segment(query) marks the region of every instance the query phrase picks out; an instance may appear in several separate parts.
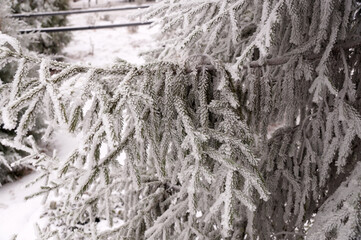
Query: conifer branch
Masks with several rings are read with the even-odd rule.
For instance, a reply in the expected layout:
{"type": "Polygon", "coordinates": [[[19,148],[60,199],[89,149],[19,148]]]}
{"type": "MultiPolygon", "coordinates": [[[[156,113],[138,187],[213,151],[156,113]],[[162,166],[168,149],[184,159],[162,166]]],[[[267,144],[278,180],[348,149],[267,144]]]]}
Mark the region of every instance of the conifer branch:
{"type": "MultiPolygon", "coordinates": [[[[290,56],[286,55],[288,56],[283,56],[275,57],[261,61],[253,61],[249,63],[249,67],[254,68],[256,68],[264,66],[274,66],[281,65],[285,64],[290,61],[290,59],[294,56],[290,56]]],[[[336,44],[335,43],[334,49],[340,48],[347,49],[353,48],[357,47],[361,45],[361,39],[358,39],[354,40],[346,40],[340,43],[336,44]]],[[[321,53],[316,54],[312,53],[313,54],[304,54],[303,56],[305,60],[312,60],[319,59],[323,56],[322,55],[321,53]]],[[[247,69],[247,66],[243,66],[244,69],[247,69]]]]}

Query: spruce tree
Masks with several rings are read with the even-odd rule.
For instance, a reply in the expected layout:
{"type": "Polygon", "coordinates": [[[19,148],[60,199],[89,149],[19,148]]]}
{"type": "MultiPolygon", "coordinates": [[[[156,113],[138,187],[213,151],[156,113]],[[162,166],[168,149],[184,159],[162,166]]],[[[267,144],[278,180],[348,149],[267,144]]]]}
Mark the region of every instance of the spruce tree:
{"type": "Polygon", "coordinates": [[[56,193],[61,197],[56,209],[49,209],[47,216],[50,220],[47,226],[38,228],[40,239],[113,239],[307,239],[360,239],[360,192],[361,86],[358,81],[360,77],[360,4],[354,0],[227,0],[163,0],[147,11],[148,17],[157,19],[163,30],[160,48],[148,53],[148,63],[138,66],[120,60],[109,67],[102,68],[58,62],[36,56],[21,48],[16,40],[5,35],[0,35],[0,60],[17,62],[17,74],[13,82],[6,86],[12,91],[3,95],[6,103],[1,111],[4,127],[10,130],[16,128],[16,138],[0,142],[26,152],[28,156],[18,161],[31,163],[41,171],[46,184],[34,195],[56,193]],[[32,129],[36,115],[43,118],[47,128],[42,138],[46,141],[59,126],[66,127],[82,141],[66,159],[41,151],[29,133],[32,129]],[[108,229],[98,227],[107,221],[108,229]],[[104,156],[100,148],[108,150],[104,156]]]}

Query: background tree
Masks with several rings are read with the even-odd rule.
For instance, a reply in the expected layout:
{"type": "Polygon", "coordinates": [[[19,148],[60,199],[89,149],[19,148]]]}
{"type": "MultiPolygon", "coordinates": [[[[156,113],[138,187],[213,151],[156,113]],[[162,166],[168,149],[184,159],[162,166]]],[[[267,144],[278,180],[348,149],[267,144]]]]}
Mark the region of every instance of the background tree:
{"type": "MultiPolygon", "coordinates": [[[[60,52],[64,46],[68,44],[71,38],[71,34],[62,32],[63,33],[37,33],[36,38],[28,47],[30,50],[42,53],[49,54],[56,54],[60,52]]],[[[68,10],[69,8],[69,0],[15,0],[11,1],[13,13],[40,12],[50,12],[68,10]]],[[[66,26],[67,22],[66,16],[59,15],[57,16],[52,16],[32,18],[25,18],[21,20],[25,21],[29,25],[35,28],[58,27],[62,26],[66,26]]]]}
{"type": "Polygon", "coordinates": [[[358,18],[359,4],[351,0],[273,0],[188,1],[182,0],[164,0],[148,10],[148,17],[155,17],[163,27],[163,42],[159,48],[148,54],[150,62],[139,67],[121,61],[106,69],[61,63],[34,56],[20,48],[14,39],[1,35],[1,55],[4,60],[18,62],[19,81],[13,82],[6,107],[1,110],[6,129],[14,129],[17,125],[17,135],[14,141],[1,141],[6,144],[29,153],[21,162],[30,162],[42,170],[45,185],[38,194],[60,193],[62,199],[58,209],[49,212],[50,225],[38,231],[43,240],[50,237],[84,239],[222,239],[303,239],[307,234],[307,239],[358,239],[360,235],[360,142],[361,132],[359,70],[360,22],[358,18]],[[66,127],[81,139],[81,143],[66,159],[40,152],[28,133],[34,117],[39,115],[47,120],[46,140],[58,126],[66,127]],[[108,221],[109,230],[98,229],[98,222],[108,221]],[[40,69],[28,74],[23,69],[40,69]],[[101,154],[100,148],[107,149],[107,154],[101,154]],[[119,157],[124,153],[125,159],[119,157]]]}

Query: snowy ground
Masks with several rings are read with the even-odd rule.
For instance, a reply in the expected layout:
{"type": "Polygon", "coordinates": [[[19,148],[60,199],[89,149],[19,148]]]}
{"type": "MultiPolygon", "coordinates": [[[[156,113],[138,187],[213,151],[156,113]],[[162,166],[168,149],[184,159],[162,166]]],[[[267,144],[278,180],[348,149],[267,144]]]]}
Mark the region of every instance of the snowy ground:
{"type": "Polygon", "coordinates": [[[42,200],[41,197],[34,198],[27,201],[23,199],[32,193],[33,189],[38,188],[40,183],[36,184],[29,188],[24,187],[29,183],[36,179],[39,174],[35,173],[30,175],[29,175],[16,182],[4,185],[0,189],[0,240],[6,240],[11,238],[15,234],[19,234],[17,239],[28,240],[35,239],[34,223],[39,220],[42,206],[41,204],[42,200]]]}
{"type": "MultiPolygon", "coordinates": [[[[149,26],[141,26],[136,29],[123,28],[81,31],[73,32],[73,40],[64,50],[64,54],[68,61],[75,63],[87,63],[98,66],[103,66],[107,64],[111,64],[115,58],[120,58],[135,64],[140,64],[144,62],[142,58],[138,56],[139,53],[148,49],[154,44],[154,35],[158,29],[150,29],[149,26]]],[[[32,240],[36,239],[34,224],[39,221],[42,209],[42,198],[38,197],[25,201],[25,197],[29,195],[40,186],[40,182],[28,188],[24,187],[35,179],[39,173],[33,173],[14,183],[8,184],[0,188],[0,240],[9,240],[17,233],[17,240],[32,240]]],[[[118,12],[91,14],[72,15],[68,17],[70,25],[76,26],[99,25],[117,23],[126,23],[132,21],[140,21],[140,19],[128,20],[129,15],[134,14],[134,11],[118,12]]],[[[98,0],[99,6],[94,5],[95,1],[91,0],[92,7],[105,7],[109,1],[113,7],[115,1],[98,0]]],[[[84,0],[76,3],[73,7],[85,7],[88,1],[84,0]]]]}
{"type": "MultiPolygon", "coordinates": [[[[143,63],[143,59],[137,55],[150,48],[154,43],[154,35],[157,31],[157,29],[146,26],[105,29],[81,31],[72,32],[72,42],[64,49],[65,56],[69,57],[71,61],[76,62],[90,63],[97,66],[112,63],[117,57],[128,61],[132,63],[143,63]]],[[[130,22],[139,22],[143,20],[138,17],[133,19],[129,19],[129,16],[133,15],[137,12],[131,10],[129,11],[109,12],[88,14],[70,15],[68,18],[71,26],[103,25],[129,23],[130,22]]],[[[130,5],[120,5],[125,7],[130,5]]]]}

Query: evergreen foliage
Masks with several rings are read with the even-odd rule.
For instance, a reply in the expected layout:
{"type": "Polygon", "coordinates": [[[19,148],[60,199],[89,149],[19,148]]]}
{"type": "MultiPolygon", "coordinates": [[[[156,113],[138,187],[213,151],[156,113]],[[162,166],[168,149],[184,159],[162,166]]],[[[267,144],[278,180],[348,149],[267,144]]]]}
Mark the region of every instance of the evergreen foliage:
{"type": "Polygon", "coordinates": [[[306,239],[360,239],[360,192],[361,86],[358,81],[360,77],[360,5],[354,0],[227,0],[163,0],[147,11],[148,17],[156,17],[163,28],[164,41],[159,48],[149,54],[149,63],[138,67],[121,61],[108,68],[100,68],[62,63],[39,57],[22,49],[16,40],[5,35],[0,36],[0,61],[17,63],[17,72],[12,83],[4,83],[1,89],[4,106],[1,110],[4,127],[10,130],[16,129],[16,137],[0,143],[28,153],[17,163],[29,162],[41,170],[45,184],[37,194],[59,193],[62,199],[56,210],[48,210],[49,225],[39,229],[39,239],[113,239],[306,239]],[[59,126],[65,127],[82,141],[66,160],[41,150],[29,131],[33,130],[36,116],[41,116],[47,128],[42,137],[46,142],[59,126]],[[98,222],[108,222],[108,230],[99,229],[98,222]],[[101,156],[100,148],[107,148],[107,155],[101,156]]]}
{"type": "MultiPolygon", "coordinates": [[[[13,181],[16,177],[15,173],[20,167],[11,167],[10,164],[17,160],[23,156],[20,152],[13,149],[0,144],[0,186],[5,183],[13,181]]],[[[0,0],[0,6],[2,6],[0,10],[0,32],[13,36],[17,36],[17,30],[18,30],[26,26],[26,24],[18,20],[6,17],[11,13],[10,1],[4,0],[0,0]]],[[[7,99],[6,95],[9,89],[4,89],[3,83],[10,83],[16,70],[16,65],[8,64],[4,62],[1,64],[0,77],[0,107],[3,107],[6,103],[7,99]]],[[[8,131],[0,127],[0,139],[10,139],[14,138],[16,134],[15,131],[8,131]]],[[[32,41],[33,36],[30,35],[24,36],[18,36],[19,40],[23,43],[32,41]]],[[[2,122],[0,119],[0,125],[2,122]]]]}
{"type": "MultiPolygon", "coordinates": [[[[10,7],[15,7],[17,11],[35,11],[49,11],[59,9],[66,9],[67,5],[67,1],[21,1],[21,3],[17,1],[0,0],[0,31],[5,34],[15,37],[21,42],[21,45],[41,53],[57,53],[69,40],[69,35],[57,35],[52,39],[48,36],[37,33],[23,35],[19,35],[17,31],[29,27],[28,23],[34,25],[39,23],[39,21],[30,21],[27,23],[21,20],[7,17],[15,10],[10,7]]],[[[9,166],[16,160],[25,156],[23,152],[4,145],[0,144],[0,185],[12,181],[18,177],[16,176],[25,170],[23,169],[30,166],[18,165],[14,167],[9,166]]],[[[6,96],[11,91],[8,87],[18,76],[17,65],[4,60],[1,65],[0,76],[0,107],[4,107],[8,100],[6,96]]],[[[16,135],[16,131],[3,129],[2,122],[0,120],[0,139],[13,139],[16,135]]],[[[64,16],[59,18],[43,19],[43,23],[52,26],[56,26],[65,24],[65,20],[64,16]]],[[[38,127],[32,132],[36,140],[39,135],[38,131],[42,131],[39,127],[40,121],[37,119],[38,127]]]]}

